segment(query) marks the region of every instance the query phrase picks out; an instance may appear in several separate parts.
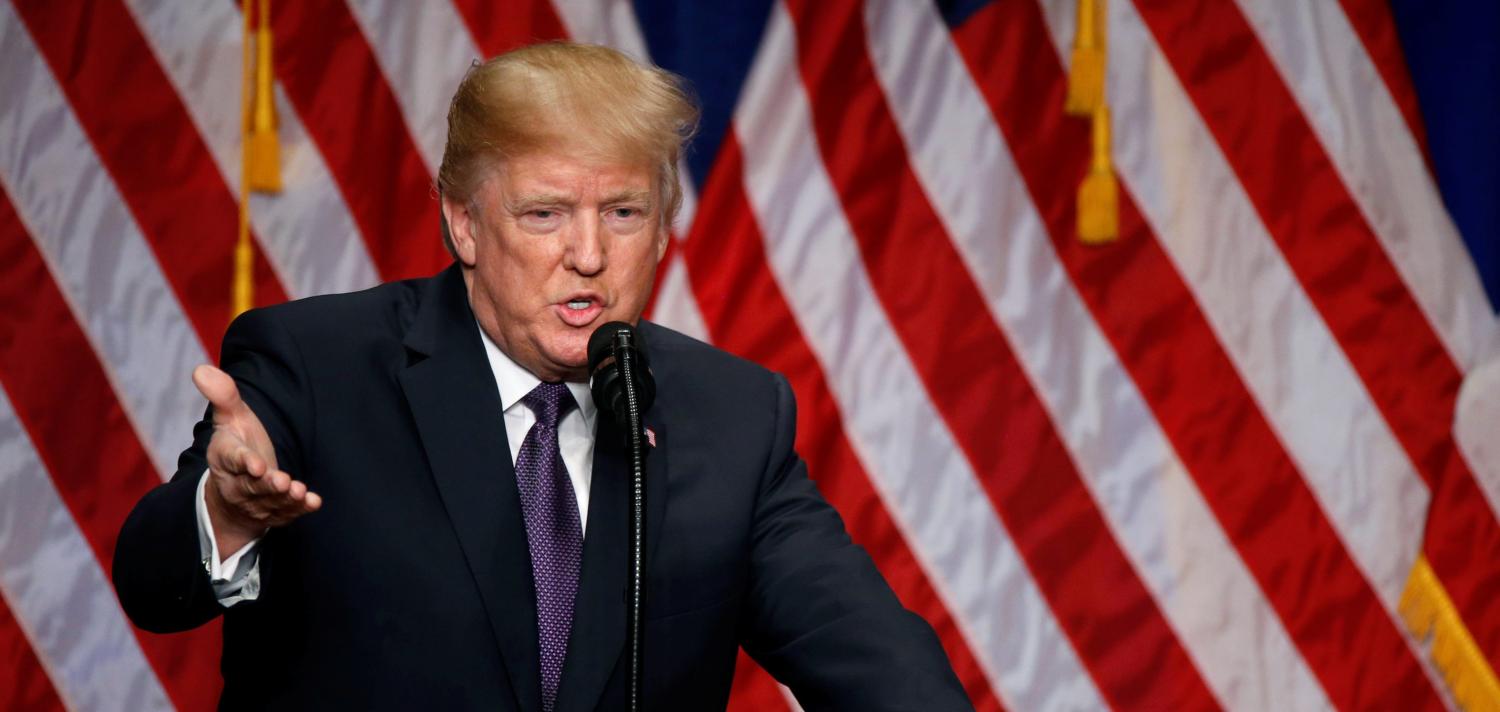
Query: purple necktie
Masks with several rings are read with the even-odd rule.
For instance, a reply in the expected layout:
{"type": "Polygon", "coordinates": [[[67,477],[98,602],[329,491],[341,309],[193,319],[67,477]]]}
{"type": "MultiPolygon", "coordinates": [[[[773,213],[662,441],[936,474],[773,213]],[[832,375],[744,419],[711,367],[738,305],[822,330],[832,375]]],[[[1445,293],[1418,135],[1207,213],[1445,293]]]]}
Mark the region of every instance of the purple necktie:
{"type": "Polygon", "coordinates": [[[577,405],[565,384],[543,382],[522,399],[538,418],[523,440],[515,464],[515,469],[533,569],[537,607],[542,701],[545,712],[553,711],[570,632],[580,569],[583,538],[577,501],[559,446],[557,426],[564,414],[577,405]]]}

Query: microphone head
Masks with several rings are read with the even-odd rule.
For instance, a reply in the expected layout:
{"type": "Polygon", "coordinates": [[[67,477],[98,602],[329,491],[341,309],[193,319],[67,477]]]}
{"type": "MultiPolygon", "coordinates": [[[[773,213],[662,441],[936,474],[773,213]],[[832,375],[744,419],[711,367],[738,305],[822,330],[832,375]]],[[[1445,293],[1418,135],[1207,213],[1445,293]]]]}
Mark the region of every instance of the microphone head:
{"type": "Polygon", "coordinates": [[[587,346],[588,370],[591,375],[596,373],[602,363],[613,355],[613,343],[615,334],[623,331],[631,335],[633,343],[638,343],[635,337],[635,331],[633,327],[625,322],[613,321],[599,326],[590,337],[587,346]]]}
{"type": "Polygon", "coordinates": [[[633,387],[639,412],[649,409],[654,400],[655,392],[654,379],[649,369],[646,344],[643,334],[624,322],[609,322],[597,328],[591,336],[587,347],[589,372],[591,379],[590,387],[596,405],[601,411],[614,413],[617,419],[624,417],[623,405],[626,389],[618,363],[616,349],[618,337],[624,335],[634,363],[634,376],[633,387]]]}

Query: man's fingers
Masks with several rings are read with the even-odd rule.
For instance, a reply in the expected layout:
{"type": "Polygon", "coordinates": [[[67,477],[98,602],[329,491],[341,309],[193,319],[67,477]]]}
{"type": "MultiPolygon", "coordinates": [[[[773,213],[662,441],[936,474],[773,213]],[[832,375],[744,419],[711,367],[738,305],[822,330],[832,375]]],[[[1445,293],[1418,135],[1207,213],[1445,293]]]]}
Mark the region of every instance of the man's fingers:
{"type": "Polygon", "coordinates": [[[285,483],[285,490],[269,492],[257,498],[256,502],[266,513],[266,523],[270,526],[282,526],[304,515],[318,510],[322,503],[321,497],[309,490],[304,483],[290,478],[287,473],[276,471],[261,480],[264,485],[281,482],[285,483]]]}
{"type": "Polygon", "coordinates": [[[203,364],[195,368],[192,374],[192,380],[195,386],[214,408],[216,424],[225,418],[237,415],[246,407],[232,378],[225,372],[211,365],[203,364]]]}
{"type": "Polygon", "coordinates": [[[266,480],[272,492],[279,494],[284,494],[288,493],[293,480],[290,476],[284,472],[277,470],[273,470],[269,474],[266,480]]]}
{"type": "Polygon", "coordinates": [[[244,473],[255,478],[259,478],[266,474],[269,467],[265,460],[253,450],[247,447],[242,446],[240,450],[242,454],[242,461],[244,465],[244,473]]]}
{"type": "Polygon", "coordinates": [[[250,497],[260,500],[262,504],[275,508],[284,508],[289,506],[299,511],[308,506],[310,500],[321,502],[320,497],[309,490],[306,484],[293,478],[290,474],[280,470],[270,469],[262,477],[253,480],[247,479],[242,481],[244,490],[250,497]]]}
{"type": "Polygon", "coordinates": [[[221,445],[219,441],[219,434],[215,434],[215,440],[211,442],[207,454],[208,463],[212,469],[231,475],[237,475],[244,474],[246,469],[244,458],[249,451],[243,445],[228,443],[221,445]]]}
{"type": "Polygon", "coordinates": [[[221,467],[228,473],[232,475],[244,475],[256,480],[263,476],[269,468],[268,463],[252,449],[244,445],[237,445],[228,449],[222,460],[221,467]]]}
{"type": "Polygon", "coordinates": [[[283,526],[304,515],[318,510],[322,504],[322,497],[310,491],[305,483],[296,480],[288,473],[278,469],[246,446],[223,448],[220,464],[213,466],[210,486],[212,493],[207,498],[216,529],[223,524],[248,532],[255,536],[269,528],[283,526]]]}

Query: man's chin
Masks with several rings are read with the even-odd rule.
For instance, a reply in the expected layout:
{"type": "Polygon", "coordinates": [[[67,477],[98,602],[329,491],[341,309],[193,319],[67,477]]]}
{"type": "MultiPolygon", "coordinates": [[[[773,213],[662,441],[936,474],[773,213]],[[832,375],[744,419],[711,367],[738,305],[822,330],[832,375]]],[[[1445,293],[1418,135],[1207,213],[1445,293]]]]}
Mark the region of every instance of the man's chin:
{"type": "Polygon", "coordinates": [[[572,343],[560,344],[555,348],[543,349],[543,354],[552,370],[556,371],[556,375],[562,375],[564,380],[577,381],[587,380],[587,335],[593,332],[588,332],[576,344],[572,343]]]}

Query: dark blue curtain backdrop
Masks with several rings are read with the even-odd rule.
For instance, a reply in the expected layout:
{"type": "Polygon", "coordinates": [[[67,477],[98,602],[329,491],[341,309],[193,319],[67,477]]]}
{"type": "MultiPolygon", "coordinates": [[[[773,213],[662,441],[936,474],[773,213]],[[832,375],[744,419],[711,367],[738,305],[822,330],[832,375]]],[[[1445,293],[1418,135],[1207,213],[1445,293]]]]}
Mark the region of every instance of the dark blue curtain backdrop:
{"type": "Polygon", "coordinates": [[[753,61],[772,7],[772,0],[741,0],[734,2],[681,2],[677,0],[635,0],[634,5],[653,62],[688,79],[699,96],[703,109],[699,133],[687,157],[688,169],[697,188],[701,192],[731,119],[737,98],[753,61]]]}
{"type": "Polygon", "coordinates": [[[1465,0],[1450,2],[1427,0],[1389,0],[1418,96],[1434,170],[1445,202],[1478,267],[1492,306],[1500,306],[1500,3],[1495,0],[1465,0]]]}

